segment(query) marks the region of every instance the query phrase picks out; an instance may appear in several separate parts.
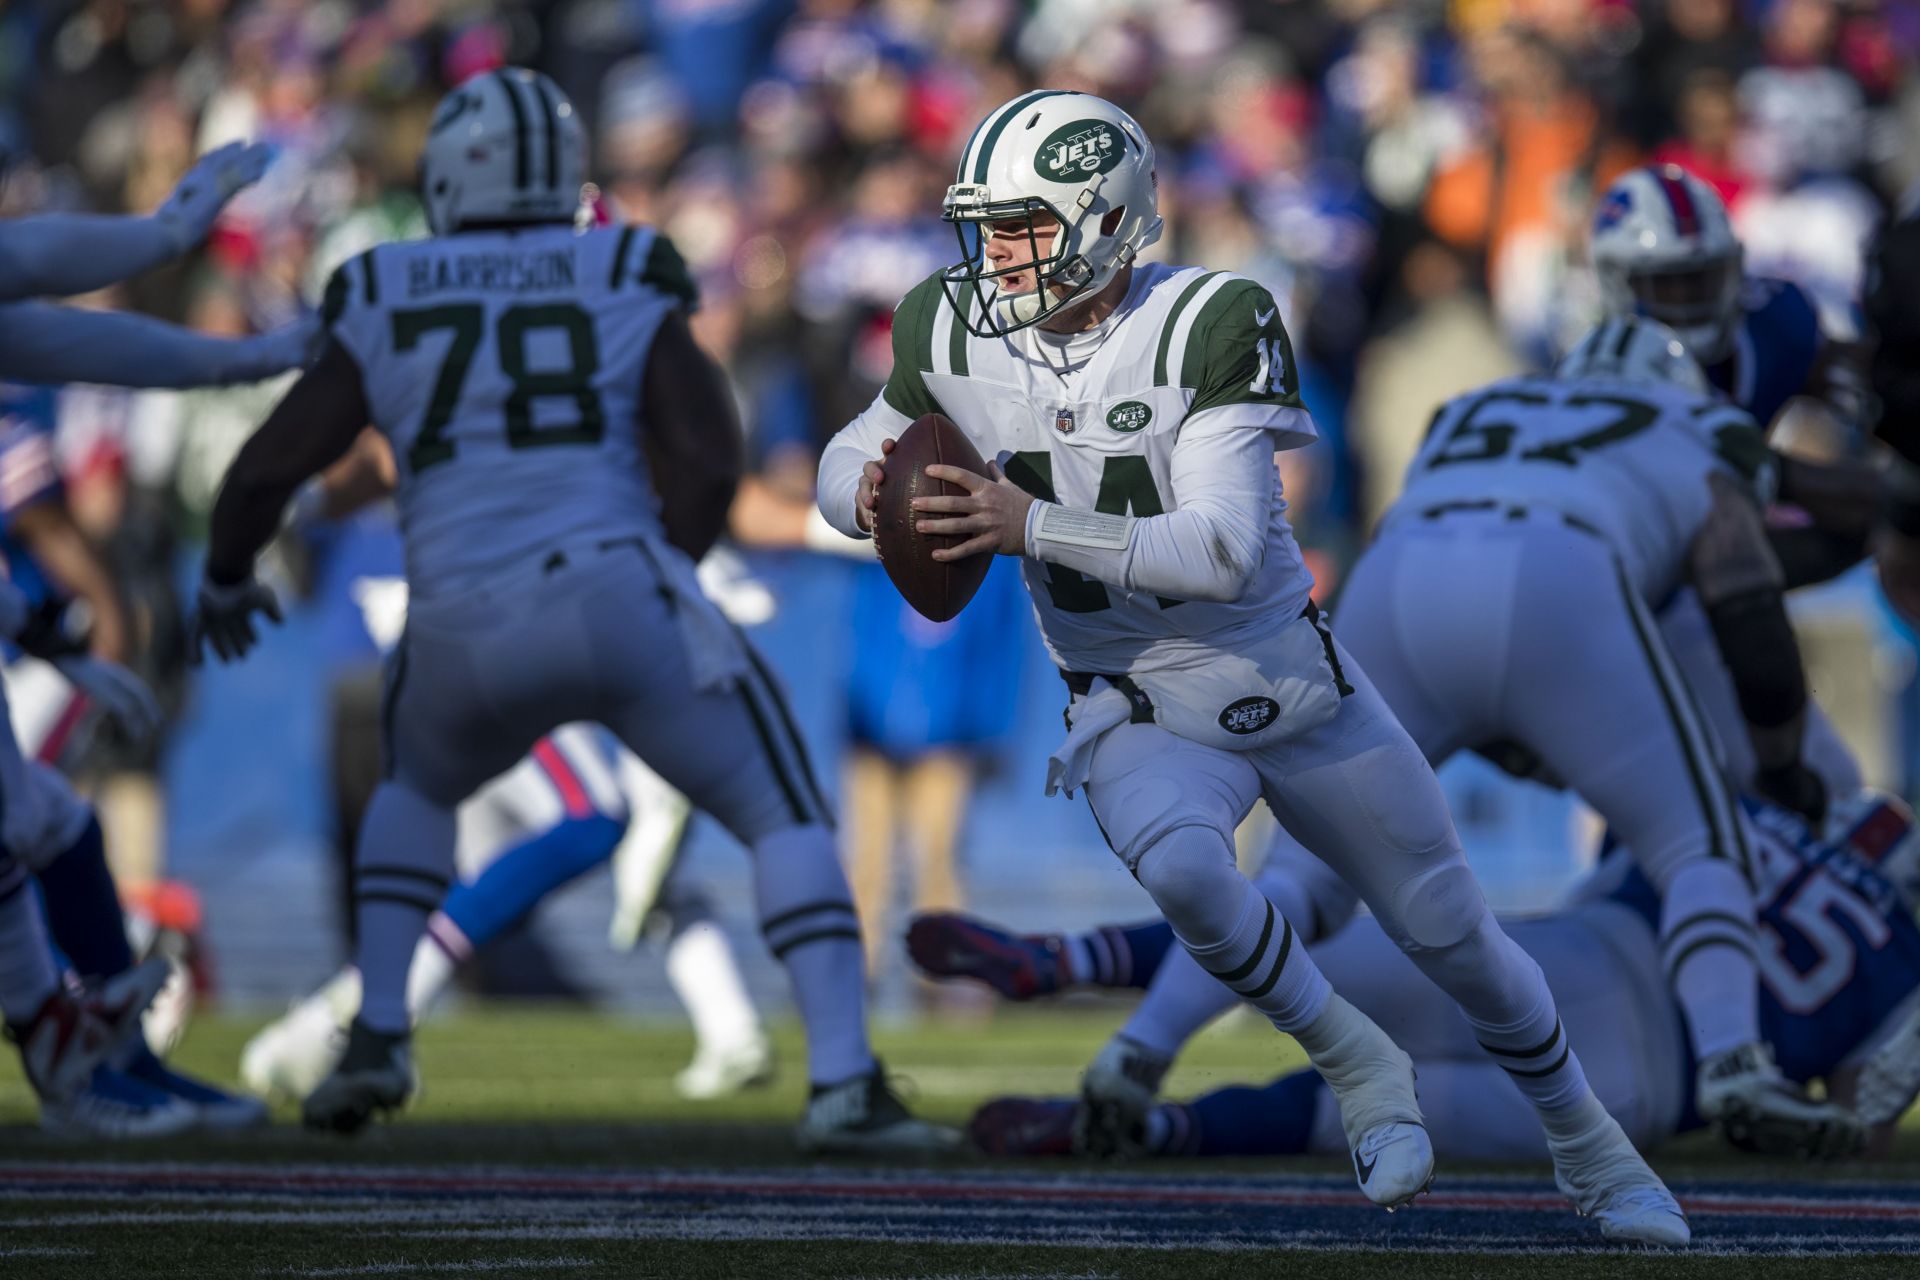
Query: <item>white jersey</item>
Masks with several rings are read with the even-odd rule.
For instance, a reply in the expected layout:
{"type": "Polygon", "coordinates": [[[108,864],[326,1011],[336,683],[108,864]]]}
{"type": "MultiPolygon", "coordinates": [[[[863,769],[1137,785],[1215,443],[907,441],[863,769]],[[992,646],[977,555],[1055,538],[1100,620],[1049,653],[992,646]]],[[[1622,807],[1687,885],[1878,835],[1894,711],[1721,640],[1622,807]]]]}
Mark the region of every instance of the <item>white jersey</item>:
{"type": "MultiPolygon", "coordinates": [[[[1271,295],[1255,282],[1229,273],[1156,265],[1139,266],[1122,306],[1095,330],[1061,342],[1030,328],[1002,337],[975,337],[961,325],[937,275],[912,289],[893,319],[893,375],[868,415],[887,415],[892,436],[921,414],[939,412],[953,420],[986,458],[998,461],[1010,479],[1037,497],[1066,507],[1139,517],[1157,516],[1176,507],[1170,479],[1172,454],[1183,428],[1204,416],[1230,415],[1234,426],[1269,434],[1276,450],[1304,445],[1316,437],[1311,419],[1300,404],[1290,344],[1271,295]]],[[[1301,613],[1312,585],[1284,513],[1277,474],[1261,567],[1243,596],[1229,603],[1171,599],[1102,583],[1067,567],[1028,558],[1021,563],[1043,636],[1055,660],[1067,671],[1116,674],[1181,664],[1207,648],[1233,648],[1235,639],[1301,613]]]]}
{"type": "Polygon", "coordinates": [[[1644,599],[1660,601],[1682,580],[1690,547],[1713,502],[1708,476],[1718,471],[1751,486],[1763,501],[1771,486],[1773,468],[1760,431],[1747,413],[1710,395],[1608,379],[1511,378],[1456,398],[1439,409],[1407,474],[1404,490],[1383,523],[1390,527],[1456,508],[1480,505],[1551,509],[1601,534],[1620,556],[1644,599]]]}
{"type": "Polygon", "coordinates": [[[484,581],[509,563],[585,539],[609,541],[659,534],[657,506],[640,445],[642,381],[653,337],[670,309],[692,303],[692,285],[672,244],[649,229],[607,227],[581,233],[556,223],[513,230],[470,231],[426,240],[380,245],[341,265],[328,284],[324,311],[331,333],[356,360],[375,424],[390,440],[398,469],[397,501],[411,588],[421,598],[453,593],[484,581]]]}

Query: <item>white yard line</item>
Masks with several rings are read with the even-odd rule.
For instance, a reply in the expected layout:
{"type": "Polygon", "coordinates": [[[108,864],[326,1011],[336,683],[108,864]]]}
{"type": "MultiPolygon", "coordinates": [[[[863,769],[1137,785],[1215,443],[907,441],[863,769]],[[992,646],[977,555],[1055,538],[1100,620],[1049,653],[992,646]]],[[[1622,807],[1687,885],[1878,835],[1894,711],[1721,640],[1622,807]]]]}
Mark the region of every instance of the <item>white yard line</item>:
{"type": "Polygon", "coordinates": [[[428,1263],[388,1262],[339,1267],[311,1268],[263,1269],[255,1274],[262,1276],[285,1276],[313,1278],[371,1275],[398,1275],[443,1273],[464,1274],[498,1271],[575,1269],[595,1265],[592,1259],[561,1257],[548,1258],[518,1258],[428,1263]]]}

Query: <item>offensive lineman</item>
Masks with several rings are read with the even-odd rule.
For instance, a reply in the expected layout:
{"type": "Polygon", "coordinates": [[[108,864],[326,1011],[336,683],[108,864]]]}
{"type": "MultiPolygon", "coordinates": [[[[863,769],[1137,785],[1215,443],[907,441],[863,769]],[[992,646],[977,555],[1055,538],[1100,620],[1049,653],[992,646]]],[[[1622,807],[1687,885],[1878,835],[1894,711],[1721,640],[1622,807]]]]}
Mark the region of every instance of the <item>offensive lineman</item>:
{"type": "Polygon", "coordinates": [[[450,883],[456,806],[560,723],[597,720],[752,849],[761,930],[795,982],[814,1090],[796,1136],[811,1150],[927,1150],[950,1146],[955,1134],[913,1119],[891,1091],[866,1039],[859,931],[821,797],[781,698],[755,654],[698,590],[691,560],[717,536],[737,473],[738,428],[722,375],[692,341],[683,314],[693,288],[672,245],[646,228],[575,230],[585,144],[571,105],[546,76],[511,68],[476,77],[444,98],[433,119],[421,169],[432,240],[381,245],[342,266],[328,286],[326,350],[237,456],[216,504],[195,632],[225,660],[241,656],[255,643],[251,614],[276,610],[251,568],[299,484],[343,456],[369,420],[393,443],[410,594],[407,632],[387,667],[385,780],[370,804],[359,842],[355,888],[363,998],[341,1066],[305,1102],[307,1125],[353,1132],[413,1092],[404,985],[424,925],[450,883]]]}
{"type": "Polygon", "coordinates": [[[1687,585],[1698,595],[1731,679],[1763,794],[1817,819],[1826,790],[1802,759],[1807,690],[1759,509],[1770,481],[1769,457],[1749,416],[1713,398],[1701,371],[1670,331],[1650,320],[1613,319],[1588,334],[1550,378],[1510,378],[1452,400],[1439,411],[1378,536],[1355,565],[1341,603],[1347,635],[1427,758],[1437,763],[1472,748],[1518,773],[1549,778],[1574,790],[1599,812],[1661,893],[1663,959],[1699,1065],[1695,1102],[1739,1144],[1819,1146],[1824,1130],[1852,1125],[1843,1107],[1810,1099],[1781,1076],[1760,1031],[1750,840],[1711,727],[1652,621],[1652,606],[1687,585]]]}
{"type": "MultiPolygon", "coordinates": [[[[1348,1148],[1364,1193],[1387,1208],[1407,1203],[1431,1181],[1433,1161],[1407,1058],[1373,1023],[1331,991],[1287,922],[1235,868],[1231,834],[1257,798],[1351,881],[1406,952],[1462,1005],[1479,1038],[1539,1108],[1561,1188],[1611,1236],[1671,1244],[1688,1239],[1684,1215],[1594,1097],[1565,1041],[1539,969],[1498,930],[1463,859],[1436,781],[1367,679],[1320,623],[1278,489],[1272,453],[1313,439],[1275,302],[1255,283],[1223,273],[1133,263],[1159,235],[1152,148],[1136,121],[1092,95],[1041,90],[1007,102],[975,128],[943,205],[966,258],[911,289],[894,316],[894,370],[879,398],[822,453],[818,499],[825,519],[850,536],[866,536],[891,440],[921,413],[944,412],[994,463],[990,479],[936,466],[928,474],[963,485],[966,496],[915,500],[927,532],[971,535],[942,560],[985,552],[1020,555],[1042,632],[1072,691],[1068,739],[1050,765],[1049,790],[1084,788],[1108,840],[1199,963],[1299,1040],[1338,1100],[1348,1148]]],[[[1108,1114],[1094,1123],[1127,1128],[1139,1117],[1108,1114]]]]}

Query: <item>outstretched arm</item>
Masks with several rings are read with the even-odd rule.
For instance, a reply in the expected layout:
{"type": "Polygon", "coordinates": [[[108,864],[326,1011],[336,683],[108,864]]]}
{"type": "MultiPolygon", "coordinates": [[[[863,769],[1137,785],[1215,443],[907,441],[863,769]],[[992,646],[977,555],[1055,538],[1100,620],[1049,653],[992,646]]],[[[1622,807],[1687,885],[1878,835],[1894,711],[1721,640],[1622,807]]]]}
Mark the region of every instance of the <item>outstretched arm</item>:
{"type": "Polygon", "coordinates": [[[0,223],[0,300],[71,296],[95,290],[144,272],[183,254],[205,238],[229,198],[259,177],[271,159],[272,149],[263,144],[232,143],[202,157],[152,216],[65,214],[25,217],[0,223]]]}
{"type": "Polygon", "coordinates": [[[137,314],[83,310],[40,303],[0,304],[0,377],[48,383],[85,382],[124,387],[177,388],[255,382],[300,365],[317,332],[311,322],[299,322],[268,334],[234,340],[209,336],[137,314]]]}

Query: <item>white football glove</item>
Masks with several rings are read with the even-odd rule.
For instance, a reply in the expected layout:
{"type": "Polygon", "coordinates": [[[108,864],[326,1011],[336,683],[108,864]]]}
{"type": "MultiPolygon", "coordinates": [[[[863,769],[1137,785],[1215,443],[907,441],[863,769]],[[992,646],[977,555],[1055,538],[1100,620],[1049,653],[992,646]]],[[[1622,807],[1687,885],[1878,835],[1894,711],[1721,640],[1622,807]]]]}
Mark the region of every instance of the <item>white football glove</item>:
{"type": "Polygon", "coordinates": [[[233,142],[207,153],[192,167],[154,214],[177,253],[183,253],[205,240],[226,204],[237,192],[261,177],[274,155],[274,149],[267,144],[233,142]]]}
{"type": "Polygon", "coordinates": [[[257,611],[278,625],[283,619],[275,594],[271,589],[251,577],[240,583],[224,586],[202,579],[197,607],[189,625],[189,650],[192,661],[197,664],[204,660],[206,647],[210,646],[223,664],[242,658],[259,641],[251,617],[257,611]]]}
{"type": "Polygon", "coordinates": [[[118,725],[130,740],[137,744],[149,741],[158,733],[162,720],[161,709],[153,693],[139,677],[117,663],[85,656],[55,658],[53,665],[118,725]]]}

